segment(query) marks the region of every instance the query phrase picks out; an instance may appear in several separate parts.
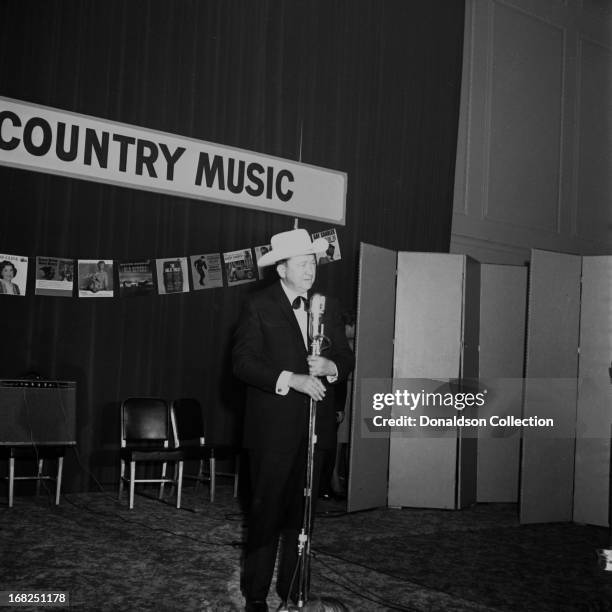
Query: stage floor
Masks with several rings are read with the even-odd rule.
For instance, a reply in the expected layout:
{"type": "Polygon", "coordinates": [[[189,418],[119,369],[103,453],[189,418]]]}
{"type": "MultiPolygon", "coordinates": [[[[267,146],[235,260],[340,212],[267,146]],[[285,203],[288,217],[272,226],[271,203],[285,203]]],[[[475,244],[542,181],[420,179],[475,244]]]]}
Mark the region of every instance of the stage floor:
{"type": "MultiPolygon", "coordinates": [[[[336,597],[354,611],[402,610],[413,611],[509,611],[612,610],[612,573],[599,570],[595,550],[607,546],[607,529],[567,524],[519,526],[514,504],[480,504],[462,511],[449,511],[384,508],[347,515],[341,502],[320,501],[313,541],[312,596],[336,597]]],[[[153,488],[136,497],[134,510],[128,510],[126,497],[119,503],[110,487],[108,493],[65,494],[58,508],[51,503],[52,495],[16,497],[14,508],[0,506],[0,546],[1,590],[58,590],[70,592],[71,610],[173,611],[208,611],[241,610],[244,604],[240,591],[241,546],[246,526],[240,503],[233,498],[230,485],[218,484],[216,503],[209,503],[206,488],[184,490],[183,508],[178,510],[171,504],[155,500],[153,488]]],[[[273,585],[268,602],[273,611],[278,603],[273,585]]]]}

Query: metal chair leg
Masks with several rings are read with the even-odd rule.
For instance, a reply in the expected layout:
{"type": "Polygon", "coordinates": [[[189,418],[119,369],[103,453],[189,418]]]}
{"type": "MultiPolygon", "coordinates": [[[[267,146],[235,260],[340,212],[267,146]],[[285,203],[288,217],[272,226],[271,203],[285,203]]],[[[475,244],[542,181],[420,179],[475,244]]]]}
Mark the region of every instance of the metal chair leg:
{"type": "MultiPolygon", "coordinates": [[[[163,498],[165,482],[161,482],[160,484],[160,488],[158,498],[160,500],[164,499],[163,498]]],[[[161,478],[166,478],[167,470],[167,463],[163,461],[162,468],[161,478]]]]}
{"type": "Polygon", "coordinates": [[[130,476],[129,505],[129,509],[133,509],[134,503],[135,471],[136,464],[135,461],[130,461],[130,476]]]}
{"type": "Polygon", "coordinates": [[[125,473],[125,460],[121,458],[120,463],[120,477],[119,484],[118,499],[120,502],[122,496],[124,483],[125,473]]]}
{"type": "Polygon", "coordinates": [[[44,466],[44,460],[39,458],[38,463],[38,470],[36,480],[36,495],[39,496],[40,494],[40,489],[44,466]]]}
{"type": "Polygon", "coordinates": [[[56,486],[56,495],[55,504],[59,506],[60,499],[61,489],[63,470],[63,460],[64,458],[60,456],[58,459],[57,473],[56,486]]]}
{"type": "Polygon", "coordinates": [[[210,501],[214,502],[215,498],[216,478],[216,460],[214,456],[212,449],[211,454],[209,461],[210,469],[210,501]]]}
{"type": "Polygon", "coordinates": [[[8,497],[9,508],[13,507],[14,483],[15,461],[14,457],[10,457],[9,462],[9,499],[8,497]]]}
{"type": "Polygon", "coordinates": [[[233,496],[235,499],[238,495],[239,478],[240,462],[240,455],[237,454],[235,457],[235,462],[234,485],[234,489],[233,496]]]}
{"type": "Polygon", "coordinates": [[[179,510],[181,503],[182,488],[183,472],[183,468],[184,466],[183,461],[179,461],[178,464],[177,492],[177,497],[176,506],[179,510]]]}

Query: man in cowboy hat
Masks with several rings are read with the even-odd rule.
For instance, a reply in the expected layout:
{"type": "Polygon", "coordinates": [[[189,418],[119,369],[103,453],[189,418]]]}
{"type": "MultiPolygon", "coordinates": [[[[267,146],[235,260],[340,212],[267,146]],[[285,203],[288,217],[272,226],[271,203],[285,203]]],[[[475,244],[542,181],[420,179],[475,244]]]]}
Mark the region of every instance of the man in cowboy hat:
{"type": "MultiPolygon", "coordinates": [[[[334,383],[346,379],[354,364],[353,354],[347,342],[339,308],[333,300],[327,299],[323,317],[324,331],[331,343],[321,356],[308,356],[307,319],[308,292],[316,279],[316,254],[325,251],[329,243],[324,239],[312,241],[306,229],[297,229],[272,236],[270,251],[261,257],[258,263],[260,267],[275,265],[279,281],[249,297],[237,328],[233,352],[233,373],[248,386],[244,430],[244,446],[248,449],[252,492],[243,582],[247,611],[268,610],[266,599],[271,583],[280,535],[282,542],[276,588],[283,602],[297,591],[297,579],[291,584],[297,560],[298,533],[302,526],[310,399],[317,401],[316,450],[333,448],[336,432],[335,424],[334,383]]],[[[315,450],[315,479],[312,500],[317,498],[319,461],[315,450]]]]}

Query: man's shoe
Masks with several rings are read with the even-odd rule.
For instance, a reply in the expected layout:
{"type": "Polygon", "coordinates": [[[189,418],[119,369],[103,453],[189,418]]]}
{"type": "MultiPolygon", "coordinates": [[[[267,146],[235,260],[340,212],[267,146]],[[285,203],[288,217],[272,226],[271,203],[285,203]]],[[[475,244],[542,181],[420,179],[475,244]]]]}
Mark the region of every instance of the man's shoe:
{"type": "Polygon", "coordinates": [[[245,612],[268,612],[268,606],[265,600],[247,600],[245,607],[245,612]]]}

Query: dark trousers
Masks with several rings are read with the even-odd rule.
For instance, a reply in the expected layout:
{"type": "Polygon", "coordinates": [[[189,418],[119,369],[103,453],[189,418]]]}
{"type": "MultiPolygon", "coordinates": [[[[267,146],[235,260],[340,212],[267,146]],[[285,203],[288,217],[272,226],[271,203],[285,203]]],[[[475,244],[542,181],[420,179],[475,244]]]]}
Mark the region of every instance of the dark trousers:
{"type": "MultiPolygon", "coordinates": [[[[333,447],[334,448],[327,449],[323,451],[319,451],[321,454],[321,461],[322,465],[321,468],[319,490],[322,496],[325,494],[330,495],[334,493],[334,489],[332,483],[333,474],[336,463],[337,443],[337,438],[333,447]]],[[[337,437],[337,432],[339,424],[336,424],[336,435],[337,437]]]]}
{"type": "MultiPolygon", "coordinates": [[[[248,525],[248,531],[243,583],[246,600],[265,600],[271,584],[279,541],[282,538],[276,589],[282,600],[287,599],[298,558],[298,536],[303,524],[304,492],[307,457],[307,440],[303,440],[299,447],[287,452],[281,452],[264,449],[250,449],[249,456],[252,493],[248,525]]],[[[321,461],[319,451],[315,451],[313,494],[313,517],[314,513],[314,502],[317,497],[321,461]]],[[[297,591],[298,579],[296,575],[291,592],[297,591]]]]}

